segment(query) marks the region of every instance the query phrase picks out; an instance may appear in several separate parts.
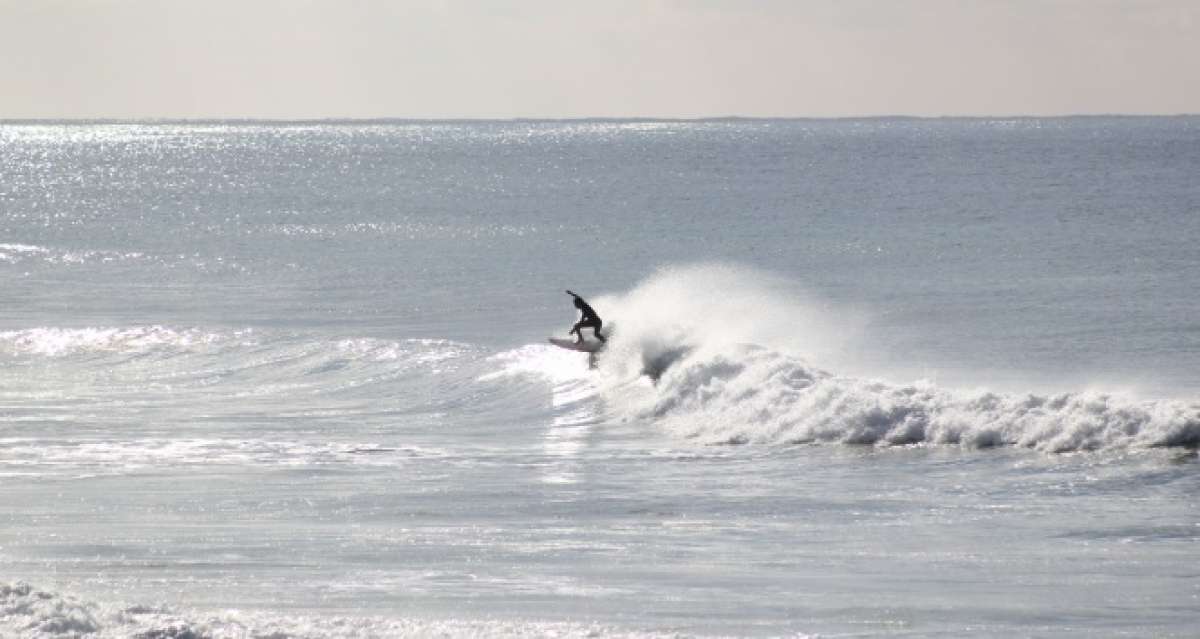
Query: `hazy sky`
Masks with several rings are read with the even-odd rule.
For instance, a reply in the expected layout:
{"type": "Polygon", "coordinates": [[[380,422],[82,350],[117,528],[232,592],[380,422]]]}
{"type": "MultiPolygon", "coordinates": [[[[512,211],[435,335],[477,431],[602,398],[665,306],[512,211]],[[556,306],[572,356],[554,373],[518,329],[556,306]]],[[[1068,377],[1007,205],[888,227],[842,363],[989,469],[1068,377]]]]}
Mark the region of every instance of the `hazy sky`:
{"type": "Polygon", "coordinates": [[[1200,0],[643,0],[394,0],[0,0],[0,118],[421,117],[746,116],[970,115],[1098,113],[1200,113],[1200,0]]]}

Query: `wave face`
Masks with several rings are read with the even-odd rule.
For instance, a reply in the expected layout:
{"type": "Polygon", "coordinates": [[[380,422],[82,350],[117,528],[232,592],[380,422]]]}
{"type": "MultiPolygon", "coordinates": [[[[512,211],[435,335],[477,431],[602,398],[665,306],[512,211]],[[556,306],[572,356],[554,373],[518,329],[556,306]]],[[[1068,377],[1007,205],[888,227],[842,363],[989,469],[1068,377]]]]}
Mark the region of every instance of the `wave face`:
{"type": "Polygon", "coordinates": [[[662,271],[626,295],[602,300],[606,312],[622,319],[604,362],[608,401],[622,419],[644,419],[681,437],[711,444],[786,444],[837,443],[881,446],[944,444],[975,448],[1019,446],[1053,453],[1127,447],[1200,446],[1200,404],[1194,402],[1138,399],[1100,392],[1007,394],[986,389],[966,391],[944,388],[927,381],[906,384],[845,376],[824,370],[791,353],[815,351],[835,360],[836,345],[852,337],[857,321],[841,327],[829,319],[830,309],[803,302],[783,282],[751,270],[727,266],[700,266],[662,271]]]}
{"type": "MultiPolygon", "coordinates": [[[[420,339],[330,338],[312,334],[275,331],[208,329],[154,325],[117,327],[42,327],[0,332],[0,356],[4,362],[5,391],[15,399],[55,396],[97,400],[106,405],[119,398],[137,399],[137,406],[150,406],[159,400],[172,404],[234,398],[254,403],[276,400],[320,405],[320,400],[357,396],[366,400],[383,385],[418,386],[454,373],[478,360],[478,348],[449,340],[420,339]]],[[[459,390],[459,384],[446,384],[450,390],[459,390]]]]}
{"type": "Polygon", "coordinates": [[[0,332],[0,399],[7,408],[0,417],[0,475],[43,476],[108,476],[178,468],[201,468],[215,463],[280,465],[294,467],[334,465],[379,466],[441,456],[443,446],[425,434],[449,415],[476,404],[509,399],[505,394],[482,392],[474,381],[484,360],[479,348],[449,340],[332,338],[294,332],[189,328],[154,325],[118,327],[43,327],[0,332]]]}

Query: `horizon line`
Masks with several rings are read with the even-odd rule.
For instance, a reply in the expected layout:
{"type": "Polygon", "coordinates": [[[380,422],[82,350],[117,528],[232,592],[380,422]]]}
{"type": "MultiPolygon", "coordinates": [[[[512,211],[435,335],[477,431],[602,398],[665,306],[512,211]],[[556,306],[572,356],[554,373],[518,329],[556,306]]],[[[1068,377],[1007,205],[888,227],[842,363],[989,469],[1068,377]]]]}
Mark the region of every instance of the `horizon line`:
{"type": "Polygon", "coordinates": [[[310,117],[288,118],[266,117],[153,117],[9,118],[0,117],[0,125],[61,124],[69,125],[108,124],[291,124],[453,124],[488,123],[697,123],[795,121],[873,121],[896,120],[1033,120],[1123,118],[1134,119],[1200,117],[1200,112],[1189,112],[1168,114],[1132,113],[1090,113],[1043,115],[1017,114],[1000,115],[900,115],[802,116],[745,116],[739,115],[684,117],[652,116],[506,117],[310,117]]]}

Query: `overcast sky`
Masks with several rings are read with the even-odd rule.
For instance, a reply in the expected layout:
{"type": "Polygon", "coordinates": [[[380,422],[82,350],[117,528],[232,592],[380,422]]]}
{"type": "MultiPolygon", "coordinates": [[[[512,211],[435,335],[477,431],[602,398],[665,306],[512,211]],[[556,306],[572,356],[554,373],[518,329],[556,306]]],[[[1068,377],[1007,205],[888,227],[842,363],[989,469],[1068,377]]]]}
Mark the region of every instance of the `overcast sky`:
{"type": "Polygon", "coordinates": [[[1200,113],[1200,0],[536,0],[503,2],[499,0],[0,0],[0,118],[262,118],[395,117],[408,118],[627,117],[1085,114],[1098,113],[1200,113]]]}

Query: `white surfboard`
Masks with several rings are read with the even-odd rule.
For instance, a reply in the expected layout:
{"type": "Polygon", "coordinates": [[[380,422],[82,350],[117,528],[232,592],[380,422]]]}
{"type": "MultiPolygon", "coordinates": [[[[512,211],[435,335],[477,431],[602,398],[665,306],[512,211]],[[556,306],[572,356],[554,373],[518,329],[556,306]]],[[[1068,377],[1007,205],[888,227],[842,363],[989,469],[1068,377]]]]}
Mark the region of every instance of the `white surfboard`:
{"type": "Polygon", "coordinates": [[[605,344],[597,340],[585,340],[581,343],[577,343],[573,340],[569,339],[555,338],[548,338],[549,343],[564,349],[589,353],[595,353],[603,349],[605,344]]]}

